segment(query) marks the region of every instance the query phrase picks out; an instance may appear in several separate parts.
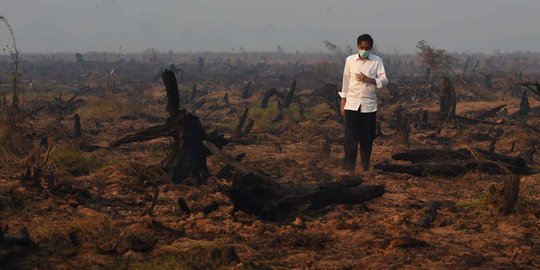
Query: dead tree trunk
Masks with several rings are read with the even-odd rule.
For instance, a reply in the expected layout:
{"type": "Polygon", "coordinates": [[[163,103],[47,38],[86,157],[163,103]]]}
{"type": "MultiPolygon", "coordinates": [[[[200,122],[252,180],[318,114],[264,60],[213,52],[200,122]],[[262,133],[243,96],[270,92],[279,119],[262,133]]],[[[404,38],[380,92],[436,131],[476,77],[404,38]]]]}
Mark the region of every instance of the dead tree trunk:
{"type": "Polygon", "coordinates": [[[530,107],[528,99],[527,91],[524,91],[522,96],[521,98],[519,110],[517,113],[518,116],[525,116],[529,113],[530,109],[530,107]]]}
{"type": "Polygon", "coordinates": [[[248,98],[251,95],[250,90],[249,92],[252,82],[250,81],[242,88],[241,93],[241,97],[244,99],[248,98]]]}
{"type": "Polygon", "coordinates": [[[195,99],[197,94],[197,85],[195,84],[193,84],[191,95],[189,100],[190,102],[194,102],[195,99]]]}
{"type": "Polygon", "coordinates": [[[301,122],[306,121],[305,111],[304,104],[300,101],[298,102],[299,106],[299,119],[301,122]]]}
{"type": "Polygon", "coordinates": [[[394,116],[397,120],[397,124],[396,131],[399,137],[399,141],[407,148],[411,147],[410,146],[410,142],[409,137],[410,129],[407,116],[406,115],[404,109],[400,107],[394,112],[394,116]]]}
{"type": "Polygon", "coordinates": [[[253,119],[249,119],[249,120],[243,131],[241,132],[241,136],[242,138],[246,138],[248,136],[252,129],[254,125],[254,121],[253,119]]]}
{"type": "Polygon", "coordinates": [[[202,143],[203,140],[210,140],[220,147],[224,146],[228,142],[222,136],[213,131],[209,136],[203,129],[202,125],[198,117],[191,114],[187,113],[185,109],[180,110],[180,100],[177,81],[175,75],[172,71],[166,70],[162,73],[162,77],[167,94],[167,109],[169,116],[164,124],[153,126],[134,134],[123,137],[111,143],[109,148],[114,148],[123,144],[140,141],[145,141],[162,137],[172,137],[173,139],[168,155],[161,163],[162,168],[168,172],[170,180],[174,183],[178,183],[183,180],[189,177],[194,179],[196,183],[204,183],[208,175],[208,170],[206,160],[207,156],[211,154],[202,143]]]}
{"type": "Polygon", "coordinates": [[[291,84],[290,89],[285,97],[283,106],[285,107],[283,108],[288,108],[292,102],[293,100],[294,95],[296,87],[296,80],[292,80],[294,81],[291,84]]]}
{"type": "Polygon", "coordinates": [[[74,119],[74,135],[77,139],[81,138],[82,134],[81,127],[80,118],[78,114],[75,114],[74,119]]]}
{"type": "Polygon", "coordinates": [[[451,81],[449,77],[443,77],[443,80],[440,91],[440,113],[443,117],[447,117],[447,115],[449,115],[453,116],[455,113],[457,101],[457,98],[455,90],[451,81]]]}
{"type": "Polygon", "coordinates": [[[260,108],[267,108],[269,99],[276,94],[277,94],[277,90],[274,88],[272,88],[266,92],[265,93],[262,100],[261,101],[260,108]]]}
{"type": "Polygon", "coordinates": [[[249,108],[245,108],[243,113],[239,119],[239,121],[235,129],[233,136],[234,139],[240,139],[242,136],[242,129],[244,125],[247,118],[249,112],[249,108]]]}
{"type": "Polygon", "coordinates": [[[272,121],[275,122],[279,122],[284,120],[283,107],[283,105],[280,100],[278,100],[277,105],[277,113],[276,118],[272,121]]]}
{"type": "Polygon", "coordinates": [[[229,98],[229,94],[227,93],[225,93],[223,97],[223,100],[222,101],[225,106],[229,106],[230,105],[229,98]]]}
{"type": "Polygon", "coordinates": [[[509,214],[513,211],[514,205],[518,199],[519,191],[520,179],[519,175],[513,175],[512,177],[507,180],[506,181],[503,188],[503,194],[502,201],[500,209],[499,209],[501,213],[505,214],[509,214]]]}

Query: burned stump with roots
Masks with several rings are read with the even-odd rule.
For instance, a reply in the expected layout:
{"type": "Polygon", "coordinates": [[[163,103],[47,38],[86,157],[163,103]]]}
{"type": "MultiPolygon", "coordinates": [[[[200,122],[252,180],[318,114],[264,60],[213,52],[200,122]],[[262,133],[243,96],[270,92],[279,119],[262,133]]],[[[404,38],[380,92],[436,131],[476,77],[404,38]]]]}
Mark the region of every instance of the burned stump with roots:
{"type": "Polygon", "coordinates": [[[204,146],[201,142],[208,139],[219,147],[223,147],[228,142],[223,136],[214,132],[207,134],[204,130],[198,117],[189,113],[184,109],[180,109],[179,91],[177,81],[175,75],[172,71],[166,70],[162,73],[162,77],[167,93],[167,109],[169,116],[163,124],[156,125],[131,135],[128,135],[110,143],[110,148],[115,148],[127,143],[146,141],[163,137],[172,137],[173,139],[168,155],[161,163],[161,167],[168,173],[170,180],[174,183],[178,183],[187,178],[192,178],[198,183],[204,183],[208,176],[208,169],[206,159],[211,153],[204,146]]]}

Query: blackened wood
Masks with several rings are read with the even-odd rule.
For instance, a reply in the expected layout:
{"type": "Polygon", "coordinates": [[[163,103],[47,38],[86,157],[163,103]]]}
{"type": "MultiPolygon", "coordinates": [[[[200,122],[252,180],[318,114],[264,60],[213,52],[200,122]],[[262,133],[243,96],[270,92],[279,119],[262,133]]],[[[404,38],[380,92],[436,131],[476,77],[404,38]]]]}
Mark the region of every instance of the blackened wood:
{"type": "Polygon", "coordinates": [[[374,168],[377,169],[389,172],[404,173],[419,177],[424,176],[456,177],[460,176],[466,173],[468,170],[465,166],[461,165],[453,164],[434,164],[420,163],[409,165],[404,165],[384,163],[374,165],[374,168]]]}
{"type": "Polygon", "coordinates": [[[383,185],[361,186],[361,179],[351,179],[341,182],[317,184],[280,184],[270,179],[270,177],[263,175],[247,167],[240,162],[221,152],[216,146],[206,140],[203,144],[215,155],[228,165],[234,168],[241,176],[234,180],[232,185],[226,193],[230,199],[234,206],[235,211],[240,210],[255,215],[264,220],[287,220],[294,217],[294,213],[307,206],[311,209],[319,209],[332,204],[360,204],[384,195],[385,189],[383,185]]]}
{"type": "Polygon", "coordinates": [[[179,198],[177,201],[177,203],[182,214],[187,214],[191,213],[191,211],[188,206],[186,202],[183,198],[179,198]]]}
{"type": "Polygon", "coordinates": [[[175,184],[187,178],[191,178],[198,184],[206,182],[208,171],[206,157],[211,154],[202,143],[203,140],[208,140],[214,142],[219,147],[223,147],[228,141],[221,135],[214,132],[209,135],[203,130],[202,125],[198,117],[192,114],[186,113],[186,110],[180,110],[179,96],[178,87],[175,75],[172,71],[165,70],[162,74],[163,81],[167,92],[167,110],[169,113],[169,117],[164,124],[151,127],[135,134],[126,136],[111,143],[109,148],[114,148],[126,143],[148,140],[167,136],[173,138],[168,156],[161,163],[161,167],[168,172],[170,180],[175,184]]]}
{"type": "Polygon", "coordinates": [[[327,158],[330,157],[332,141],[330,137],[329,136],[325,134],[324,137],[324,142],[322,148],[322,153],[323,157],[327,158]]]}
{"type": "Polygon", "coordinates": [[[254,119],[249,119],[249,120],[244,129],[241,133],[241,137],[244,138],[246,138],[248,136],[252,129],[254,125],[254,119]]]}
{"type": "Polygon", "coordinates": [[[522,95],[521,100],[519,105],[519,109],[517,113],[518,116],[525,116],[529,113],[530,109],[530,107],[528,99],[527,91],[524,91],[522,95]]]}
{"type": "Polygon", "coordinates": [[[192,89],[191,95],[189,100],[191,101],[189,102],[193,102],[195,100],[197,93],[197,85],[195,84],[193,84],[192,89]]]}
{"type": "Polygon", "coordinates": [[[400,107],[394,111],[394,118],[395,116],[397,126],[396,127],[396,131],[399,137],[399,141],[407,148],[411,147],[410,146],[410,142],[409,138],[410,130],[408,117],[406,116],[405,111],[403,108],[400,107]]]}
{"type": "Polygon", "coordinates": [[[251,95],[250,88],[252,84],[252,82],[250,81],[242,88],[241,93],[241,97],[244,99],[248,98],[251,95]]]}
{"type": "MultiPolygon", "coordinates": [[[[217,177],[221,179],[226,179],[230,178],[234,176],[233,171],[232,173],[233,167],[230,165],[226,164],[218,173],[216,176],[217,177]]],[[[234,157],[234,160],[239,162],[244,158],[246,154],[245,153],[241,153],[234,157]]]]}
{"type": "Polygon", "coordinates": [[[15,245],[20,246],[22,246],[30,248],[34,250],[39,250],[39,248],[37,244],[30,239],[29,230],[25,227],[22,231],[21,236],[16,236],[4,234],[1,224],[0,227],[0,247],[6,247],[8,248],[15,245]]]}
{"type": "Polygon", "coordinates": [[[78,114],[75,114],[74,119],[74,134],[75,138],[80,139],[82,135],[81,126],[80,118],[78,114]]]}
{"type": "Polygon", "coordinates": [[[305,111],[304,104],[301,102],[299,102],[299,119],[301,122],[306,121],[305,111]]]}
{"type": "Polygon", "coordinates": [[[238,139],[240,139],[242,136],[242,129],[244,125],[247,118],[249,112],[249,108],[245,108],[243,113],[239,119],[239,121],[235,129],[233,136],[233,138],[238,139]]]}
{"type": "Polygon", "coordinates": [[[288,108],[292,102],[293,100],[294,95],[296,87],[296,80],[293,80],[291,84],[290,89],[287,93],[284,100],[284,105],[283,103],[284,108],[288,108]]]}
{"type": "Polygon", "coordinates": [[[196,110],[200,108],[206,103],[206,99],[204,98],[201,99],[193,103],[193,110],[196,110]]]}
{"type": "Polygon", "coordinates": [[[428,111],[423,109],[422,114],[421,120],[424,127],[428,126],[428,120],[429,122],[428,115],[428,111]]]}
{"type": "Polygon", "coordinates": [[[493,116],[498,112],[505,107],[506,107],[506,104],[504,104],[499,106],[498,106],[494,108],[488,110],[484,112],[478,114],[475,118],[478,119],[482,120],[489,117],[493,116]]]}
{"type": "Polygon", "coordinates": [[[222,101],[225,106],[229,106],[230,105],[229,100],[229,94],[227,93],[225,93],[223,97],[222,101]]]}
{"type": "Polygon", "coordinates": [[[169,113],[169,116],[174,119],[178,114],[180,110],[180,99],[179,95],[178,84],[174,72],[168,70],[162,71],[162,79],[164,83],[166,89],[167,97],[167,105],[166,109],[169,113]]]}
{"type": "Polygon", "coordinates": [[[422,219],[420,220],[419,225],[420,226],[424,228],[428,228],[431,227],[432,224],[436,217],[438,208],[442,207],[442,203],[437,201],[433,202],[432,202],[429,208],[426,212],[422,219]]]}
{"type": "Polygon", "coordinates": [[[138,142],[146,141],[162,137],[170,136],[174,136],[178,132],[172,128],[172,124],[168,123],[165,124],[155,125],[137,133],[125,136],[110,143],[108,148],[115,148],[127,143],[138,142]]]}
{"type": "Polygon", "coordinates": [[[292,219],[298,211],[307,206],[310,209],[320,209],[332,204],[345,204],[354,205],[366,202],[382,196],[385,191],[384,185],[373,185],[359,186],[361,180],[354,184],[342,182],[331,185],[319,184],[279,184],[269,179],[262,179],[252,174],[248,174],[236,180],[227,194],[234,206],[234,210],[240,210],[255,215],[264,220],[276,220],[280,221],[292,219]]]}
{"type": "Polygon", "coordinates": [[[272,97],[272,96],[277,94],[277,92],[275,88],[272,88],[266,92],[265,93],[261,101],[260,108],[267,108],[269,99],[272,97]]]}
{"type": "Polygon", "coordinates": [[[443,77],[443,81],[440,90],[440,114],[445,116],[448,115],[454,115],[456,110],[457,98],[455,90],[451,81],[450,78],[446,77],[443,77]]]}
{"type": "Polygon", "coordinates": [[[278,99],[277,106],[277,114],[273,122],[279,122],[284,120],[283,108],[283,104],[278,99]]]}
{"type": "Polygon", "coordinates": [[[239,161],[234,159],[226,154],[221,152],[218,146],[214,145],[212,142],[208,141],[202,141],[203,145],[212,153],[221,160],[228,165],[229,165],[242,175],[246,175],[250,174],[254,175],[259,178],[264,179],[266,179],[266,176],[264,176],[247,167],[239,161]]]}
{"type": "Polygon", "coordinates": [[[500,210],[503,214],[507,214],[511,213],[517,200],[518,200],[519,192],[520,179],[519,175],[513,175],[512,177],[507,180],[506,181],[503,188],[503,193],[502,202],[500,210]]]}
{"type": "Polygon", "coordinates": [[[540,85],[538,81],[534,83],[532,82],[527,82],[521,83],[518,85],[524,86],[526,87],[537,95],[540,96],[540,85]]]}

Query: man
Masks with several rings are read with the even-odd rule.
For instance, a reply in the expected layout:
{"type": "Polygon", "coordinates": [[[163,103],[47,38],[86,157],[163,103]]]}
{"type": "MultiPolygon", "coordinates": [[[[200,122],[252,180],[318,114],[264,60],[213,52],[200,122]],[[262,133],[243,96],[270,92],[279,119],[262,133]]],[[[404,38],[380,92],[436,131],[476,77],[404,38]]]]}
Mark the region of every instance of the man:
{"type": "Polygon", "coordinates": [[[354,173],[356,163],[358,144],[360,144],[360,154],[362,167],[364,171],[368,171],[373,142],[375,137],[376,122],[377,100],[376,90],[381,88],[388,83],[385,72],[382,59],[375,55],[370,53],[373,47],[373,40],[371,36],[367,34],[362,34],[357,39],[358,53],[347,57],[344,68],[342,89],[339,93],[341,100],[341,113],[345,118],[345,139],[344,148],[345,154],[342,167],[346,174],[354,173]]]}

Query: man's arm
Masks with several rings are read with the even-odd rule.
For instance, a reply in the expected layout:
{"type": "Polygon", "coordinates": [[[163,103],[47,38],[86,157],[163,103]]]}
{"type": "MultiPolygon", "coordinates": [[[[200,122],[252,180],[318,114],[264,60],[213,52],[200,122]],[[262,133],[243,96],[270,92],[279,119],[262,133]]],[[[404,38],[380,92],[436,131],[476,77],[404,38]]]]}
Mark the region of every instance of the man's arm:
{"type": "Polygon", "coordinates": [[[377,71],[377,78],[374,79],[376,87],[379,89],[388,84],[388,80],[386,76],[385,69],[382,61],[381,60],[378,64],[377,71]]]}
{"type": "Polygon", "coordinates": [[[350,70],[348,61],[346,59],[343,75],[342,88],[340,92],[337,94],[339,94],[341,98],[340,111],[343,116],[345,115],[345,111],[344,109],[346,101],[346,98],[349,86],[350,74],[350,70]]]}

